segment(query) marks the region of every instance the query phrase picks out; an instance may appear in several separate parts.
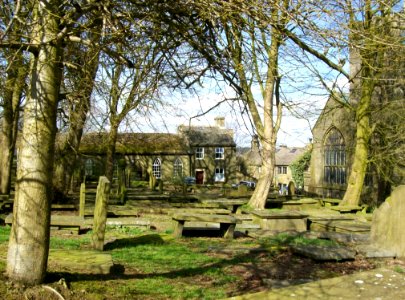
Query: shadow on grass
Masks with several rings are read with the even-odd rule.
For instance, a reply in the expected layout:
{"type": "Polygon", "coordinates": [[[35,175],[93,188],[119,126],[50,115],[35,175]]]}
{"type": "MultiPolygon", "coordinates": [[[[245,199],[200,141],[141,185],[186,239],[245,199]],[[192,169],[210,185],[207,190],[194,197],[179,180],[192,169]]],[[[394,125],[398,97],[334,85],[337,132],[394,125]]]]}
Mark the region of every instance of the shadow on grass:
{"type": "MultiPolygon", "coordinates": [[[[234,253],[234,255],[223,258],[218,261],[194,267],[190,266],[168,271],[143,273],[139,273],[133,268],[128,269],[122,264],[116,264],[111,268],[110,273],[105,275],[99,274],[76,273],[64,272],[50,272],[47,277],[47,282],[54,282],[64,278],[69,282],[89,282],[115,280],[136,280],[165,278],[169,280],[176,279],[180,280],[184,279],[189,281],[191,277],[198,276],[212,273],[213,270],[220,273],[229,273],[241,278],[237,288],[233,293],[244,293],[256,288],[258,283],[264,287],[266,279],[273,278],[278,280],[299,278],[303,277],[312,279],[311,274],[314,274],[318,268],[316,264],[310,263],[310,259],[301,259],[291,254],[291,252],[285,248],[281,252],[278,250],[273,251],[268,248],[270,244],[281,246],[285,245],[291,242],[292,237],[285,235],[281,235],[267,242],[261,241],[257,248],[251,248],[248,253],[234,253]]],[[[158,233],[139,237],[122,239],[106,245],[106,250],[109,250],[126,247],[134,247],[147,244],[160,244],[165,243],[158,233]]]]}
{"type": "Polygon", "coordinates": [[[118,239],[112,242],[105,244],[104,248],[106,251],[110,251],[116,249],[135,247],[141,245],[159,245],[164,244],[164,241],[159,234],[148,234],[150,235],[145,235],[137,237],[132,238],[128,238],[118,239]]]}

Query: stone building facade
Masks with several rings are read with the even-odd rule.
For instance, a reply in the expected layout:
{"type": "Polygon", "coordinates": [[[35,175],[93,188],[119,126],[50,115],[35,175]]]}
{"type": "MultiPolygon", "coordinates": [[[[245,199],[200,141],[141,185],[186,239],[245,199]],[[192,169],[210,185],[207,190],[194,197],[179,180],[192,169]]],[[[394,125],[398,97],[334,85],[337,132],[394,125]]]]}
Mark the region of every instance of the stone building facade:
{"type": "MultiPolygon", "coordinates": [[[[234,181],[234,177],[236,165],[235,160],[235,153],[236,145],[233,138],[233,131],[224,127],[225,122],[224,118],[218,117],[215,126],[178,126],[178,133],[122,133],[118,135],[115,157],[115,176],[125,169],[127,186],[134,180],[148,180],[153,177],[164,182],[180,182],[186,177],[196,177],[196,184],[223,184],[234,181]]],[[[78,168],[81,177],[86,176],[87,180],[92,180],[104,173],[105,148],[106,134],[90,133],[83,136],[80,151],[81,158],[78,168]]]]}

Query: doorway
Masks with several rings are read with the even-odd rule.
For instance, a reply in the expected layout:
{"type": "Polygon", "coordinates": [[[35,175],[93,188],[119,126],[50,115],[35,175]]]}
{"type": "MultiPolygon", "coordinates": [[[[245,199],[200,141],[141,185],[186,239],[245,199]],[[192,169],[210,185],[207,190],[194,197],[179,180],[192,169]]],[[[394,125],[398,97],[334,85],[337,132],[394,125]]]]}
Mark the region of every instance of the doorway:
{"type": "Polygon", "coordinates": [[[204,172],[203,170],[201,171],[196,171],[195,174],[196,180],[196,184],[203,184],[204,182],[204,172]]]}

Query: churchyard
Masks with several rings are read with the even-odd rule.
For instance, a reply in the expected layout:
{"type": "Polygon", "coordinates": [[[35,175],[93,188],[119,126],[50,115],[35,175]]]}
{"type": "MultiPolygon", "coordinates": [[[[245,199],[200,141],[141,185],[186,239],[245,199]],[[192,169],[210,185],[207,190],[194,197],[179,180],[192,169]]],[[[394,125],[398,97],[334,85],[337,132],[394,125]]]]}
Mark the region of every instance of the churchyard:
{"type": "MultiPolygon", "coordinates": [[[[297,287],[350,274],[383,269],[391,271],[405,284],[405,263],[400,238],[395,236],[396,228],[393,211],[402,210],[397,205],[401,190],[392,196],[382,210],[371,212],[368,207],[339,208],[337,199],[323,199],[293,196],[287,197],[270,194],[265,210],[256,211],[248,208],[249,191],[245,189],[228,192],[216,189],[195,190],[185,193],[170,192],[159,190],[138,189],[127,189],[127,199],[123,202],[114,198],[99,200],[100,193],[90,189],[84,190],[70,204],[54,204],[52,208],[50,252],[48,262],[48,274],[44,284],[34,287],[25,287],[8,282],[4,274],[12,217],[10,213],[13,204],[2,207],[2,219],[4,223],[0,228],[0,269],[1,273],[0,296],[6,299],[222,299],[261,292],[272,294],[293,287],[297,287]],[[382,234],[383,228],[388,228],[387,234],[382,234]],[[108,205],[99,205],[106,200],[108,205]]],[[[250,299],[260,299],[265,294],[258,294],[257,298],[245,298],[250,299]]]]}

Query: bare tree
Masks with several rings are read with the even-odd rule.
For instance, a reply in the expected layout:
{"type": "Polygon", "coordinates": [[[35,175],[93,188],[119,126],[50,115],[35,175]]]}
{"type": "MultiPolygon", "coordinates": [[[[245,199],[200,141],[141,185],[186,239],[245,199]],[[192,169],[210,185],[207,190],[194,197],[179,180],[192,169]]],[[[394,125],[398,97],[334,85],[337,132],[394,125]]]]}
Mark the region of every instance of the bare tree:
{"type": "Polygon", "coordinates": [[[197,77],[196,82],[209,70],[213,70],[215,78],[225,80],[235,91],[243,109],[248,111],[262,147],[261,154],[263,163],[259,179],[254,193],[249,203],[253,208],[264,208],[273,178],[275,159],[275,147],[282,114],[282,105],[280,99],[280,90],[281,76],[279,72],[279,55],[284,42],[284,34],[281,29],[289,23],[289,15],[295,8],[287,1],[274,1],[270,3],[263,1],[196,1],[186,6],[173,6],[167,9],[168,19],[166,23],[170,24],[181,37],[199,57],[203,58],[205,62],[199,69],[200,73],[197,77]]]}
{"type": "Polygon", "coordinates": [[[59,128],[61,131],[60,138],[56,144],[55,168],[53,181],[55,191],[59,197],[65,197],[69,190],[70,182],[75,167],[84,126],[91,106],[91,98],[99,65],[99,58],[101,50],[100,43],[102,27],[102,19],[96,17],[91,19],[92,25],[92,30],[88,34],[88,39],[89,43],[87,45],[79,44],[72,44],[67,47],[65,57],[65,73],[64,77],[65,99],[61,101],[65,106],[60,105],[59,108],[66,120],[67,131],[63,133],[63,128],[59,128]]]}
{"type": "MultiPolygon", "coordinates": [[[[377,127],[378,121],[371,118],[377,92],[384,83],[384,79],[389,69],[387,63],[394,53],[403,53],[404,49],[402,37],[395,28],[401,18],[398,13],[403,9],[399,5],[401,1],[374,1],[370,0],[358,1],[343,0],[345,1],[326,1],[309,3],[305,10],[309,14],[297,14],[293,20],[297,25],[294,30],[284,29],[285,35],[300,48],[318,61],[324,63],[324,69],[323,73],[313,65],[307,65],[336,102],[354,112],[356,125],[353,158],[346,192],[340,205],[358,205],[363,187],[368,164],[370,160],[370,140],[377,127]],[[338,88],[337,81],[342,76],[351,83],[350,94],[350,101],[342,101],[341,93],[335,93],[333,89],[338,88]],[[332,73],[335,79],[331,86],[324,74],[332,73]],[[350,72],[346,71],[349,64],[350,72]]],[[[390,75],[397,74],[390,78],[397,81],[401,76],[400,68],[395,70],[391,68],[390,75]]]]}
{"type": "MultiPolygon", "coordinates": [[[[25,87],[25,79],[27,75],[27,63],[24,57],[22,49],[11,49],[3,48],[2,55],[6,64],[5,66],[5,80],[3,89],[2,102],[3,113],[0,137],[0,194],[9,194],[11,182],[11,174],[17,136],[19,115],[23,94],[25,87]]],[[[1,15],[4,17],[3,21],[5,24],[11,24],[13,11],[13,6],[9,6],[3,4],[1,8],[1,15]]],[[[8,35],[20,41],[23,28],[17,24],[14,26],[8,26],[8,35]]],[[[21,12],[26,14],[27,12],[21,12]]]]}
{"type": "MultiPolygon", "coordinates": [[[[83,33],[88,31],[92,27],[80,28],[78,20],[87,13],[94,11],[104,15],[111,15],[106,7],[96,2],[90,1],[80,5],[76,3],[72,4],[55,0],[34,2],[29,14],[23,16],[19,7],[27,3],[16,1],[13,17],[6,25],[0,41],[0,47],[8,49],[20,49],[30,52],[29,85],[24,112],[24,122],[21,137],[17,168],[16,193],[14,202],[12,231],[10,237],[7,261],[7,274],[13,280],[29,284],[35,284],[41,282],[45,275],[49,246],[50,205],[52,197],[52,183],[56,125],[56,114],[62,78],[62,72],[64,43],[69,41],[88,44],[83,33]],[[16,25],[24,27],[29,34],[18,39],[11,35],[12,29],[16,25]],[[72,35],[72,32],[82,33],[78,36],[72,35]]],[[[107,52],[118,60],[126,61],[123,54],[104,48],[107,52]]],[[[114,36],[112,29],[109,37],[114,36]]],[[[112,41],[106,38],[107,42],[112,41]]]]}

